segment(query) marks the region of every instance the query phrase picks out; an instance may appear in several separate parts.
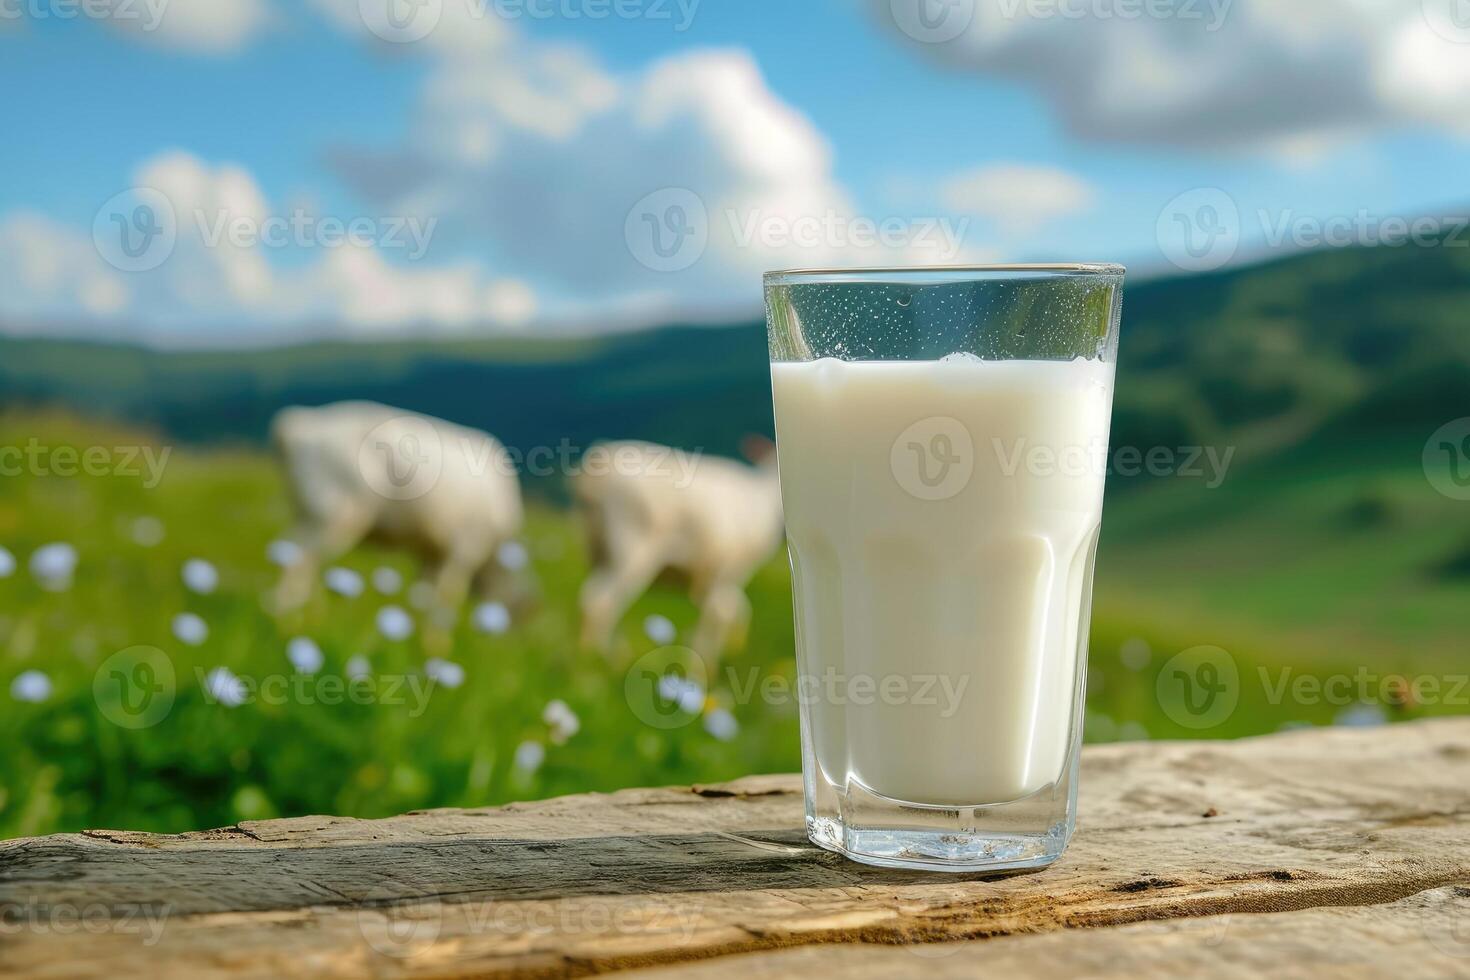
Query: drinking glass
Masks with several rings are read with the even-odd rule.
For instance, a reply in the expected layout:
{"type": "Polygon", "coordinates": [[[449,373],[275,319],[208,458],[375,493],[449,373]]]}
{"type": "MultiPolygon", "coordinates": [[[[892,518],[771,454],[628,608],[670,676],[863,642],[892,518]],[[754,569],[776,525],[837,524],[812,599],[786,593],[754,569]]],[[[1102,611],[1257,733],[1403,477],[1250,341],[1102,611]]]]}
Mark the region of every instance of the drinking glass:
{"type": "Polygon", "coordinates": [[[1075,825],[1091,584],[1101,516],[1124,268],[1115,264],[771,272],[764,277],[781,488],[793,582],[807,830],[812,842],[864,863],[965,872],[1049,865],[1063,852],[1075,825]]]}

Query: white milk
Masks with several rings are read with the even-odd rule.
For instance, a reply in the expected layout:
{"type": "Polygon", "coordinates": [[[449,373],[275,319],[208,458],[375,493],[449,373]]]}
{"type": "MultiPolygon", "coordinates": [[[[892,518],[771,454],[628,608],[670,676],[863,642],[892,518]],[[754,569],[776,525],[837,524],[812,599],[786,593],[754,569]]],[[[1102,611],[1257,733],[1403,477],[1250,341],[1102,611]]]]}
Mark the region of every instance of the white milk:
{"type": "Polygon", "coordinates": [[[772,364],[780,475],[794,579],[798,654],[805,681],[808,745],[825,780],[840,792],[851,782],[903,802],[957,806],[1009,802],[1043,789],[1063,775],[1091,597],[1092,564],[1100,524],[1114,366],[1096,361],[984,361],[962,354],[941,361],[822,361],[772,364]]]}

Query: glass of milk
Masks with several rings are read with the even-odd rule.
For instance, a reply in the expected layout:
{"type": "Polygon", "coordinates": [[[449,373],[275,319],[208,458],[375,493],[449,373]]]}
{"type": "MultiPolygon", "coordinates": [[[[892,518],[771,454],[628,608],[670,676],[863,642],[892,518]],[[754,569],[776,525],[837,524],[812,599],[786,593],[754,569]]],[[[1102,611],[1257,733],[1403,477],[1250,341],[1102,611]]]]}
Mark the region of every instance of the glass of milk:
{"type": "Polygon", "coordinates": [[[1113,264],[774,272],[764,276],[779,466],[793,580],[807,828],[813,842],[859,861],[888,866],[967,871],[1040,867],[1057,859],[1074,831],[1092,577],[1101,517],[1124,268],[1113,264]]]}

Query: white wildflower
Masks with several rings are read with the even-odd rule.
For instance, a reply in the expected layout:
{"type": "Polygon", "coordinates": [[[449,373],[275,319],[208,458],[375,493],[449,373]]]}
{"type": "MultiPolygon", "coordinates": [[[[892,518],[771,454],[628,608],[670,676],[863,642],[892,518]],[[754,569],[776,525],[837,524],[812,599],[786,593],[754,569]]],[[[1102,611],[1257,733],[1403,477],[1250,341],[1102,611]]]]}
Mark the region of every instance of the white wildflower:
{"type": "Polygon", "coordinates": [[[13,679],[10,689],[11,697],[17,701],[27,703],[40,703],[49,699],[53,690],[53,684],[49,677],[41,671],[32,669],[24,671],[13,679]]]}
{"type": "Polygon", "coordinates": [[[580,720],[573,710],[563,700],[555,699],[546,705],[542,713],[542,721],[551,728],[551,739],[554,744],[561,745],[577,734],[580,729],[580,720]]]}
{"type": "Polygon", "coordinates": [[[316,673],[323,667],[324,657],[319,645],[308,637],[294,637],[287,643],[287,657],[298,673],[310,675],[316,673]]]}
{"type": "Polygon", "coordinates": [[[274,564],[281,567],[288,567],[296,564],[303,558],[303,550],[297,543],[288,539],[278,539],[271,541],[267,548],[267,558],[274,564]]]}
{"type": "Polygon", "coordinates": [[[518,541],[507,541],[498,548],[497,555],[497,561],[503,568],[513,571],[524,568],[528,564],[529,556],[525,545],[518,541]]]}
{"type": "Polygon", "coordinates": [[[393,605],[388,605],[381,608],[376,615],[376,624],[379,631],[384,637],[390,640],[404,640],[413,633],[414,623],[409,614],[399,606],[393,605]]]}
{"type": "Polygon", "coordinates": [[[732,741],[739,732],[739,724],[735,717],[726,708],[718,707],[709,711],[704,717],[703,726],[708,733],[720,741],[732,741]]]}
{"type": "Polygon", "coordinates": [[[205,677],[204,686],[207,697],[217,703],[227,707],[236,707],[245,702],[247,694],[244,682],[227,667],[220,666],[215,668],[205,677]]]}
{"type": "Polygon", "coordinates": [[[521,772],[529,774],[537,771],[543,763],[545,758],[545,748],[541,743],[533,741],[524,741],[517,746],[514,753],[514,767],[521,772]]]}
{"type": "Polygon", "coordinates": [[[466,678],[464,668],[460,664],[437,657],[431,657],[425,662],[425,672],[428,677],[437,683],[448,689],[455,689],[461,686],[466,678]]]}
{"type": "Polygon", "coordinates": [[[364,592],[364,579],[358,572],[342,567],[331,567],[324,572],[324,581],[327,588],[331,591],[347,598],[356,598],[364,592]]]}
{"type": "Polygon", "coordinates": [[[661,615],[654,614],[646,617],[643,624],[645,635],[653,642],[660,645],[667,645],[673,643],[677,635],[677,631],[674,625],[668,618],[661,615]]]}
{"type": "Polygon", "coordinates": [[[182,568],[181,575],[186,588],[197,594],[206,595],[213,593],[217,589],[219,576],[216,567],[206,560],[194,558],[185,562],[182,568]]]}
{"type": "Polygon", "coordinates": [[[497,602],[485,602],[476,607],[473,616],[474,625],[482,632],[489,634],[503,634],[509,629],[511,622],[510,614],[506,606],[497,602]]]}
{"type": "Polygon", "coordinates": [[[208,626],[202,618],[195,613],[185,612],[175,616],[172,622],[172,631],[177,639],[190,646],[198,646],[205,642],[209,634],[208,626]]]}
{"type": "Polygon", "coordinates": [[[66,543],[52,543],[43,546],[35,551],[30,558],[30,569],[33,576],[42,587],[49,591],[64,591],[72,585],[72,578],[78,562],[78,557],[75,547],[66,543]]]}

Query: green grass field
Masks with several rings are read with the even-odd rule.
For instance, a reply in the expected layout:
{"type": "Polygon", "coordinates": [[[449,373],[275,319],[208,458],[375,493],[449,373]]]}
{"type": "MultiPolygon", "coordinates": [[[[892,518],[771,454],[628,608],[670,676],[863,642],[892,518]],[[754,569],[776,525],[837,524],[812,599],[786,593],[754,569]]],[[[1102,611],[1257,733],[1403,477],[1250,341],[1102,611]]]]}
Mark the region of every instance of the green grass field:
{"type": "MultiPolygon", "coordinates": [[[[800,767],[796,705],[735,696],[753,678],[795,676],[788,577],[783,555],[760,572],[749,588],[755,611],[748,643],[711,678],[704,704],[659,728],[642,721],[624,692],[630,666],[657,645],[642,628],[646,616],[667,616],[686,636],[696,612],[677,589],[657,585],[627,616],[612,659],[577,651],[574,596],[587,567],[575,519],[550,505],[533,505],[525,541],[545,597],[537,613],[500,635],[481,632],[464,616],[448,654],[465,672],[461,686],[426,686],[422,618],[404,596],[319,594],[307,609],[278,621],[261,602],[277,576],[266,551],[290,520],[274,466],[256,451],[176,449],[156,489],[134,475],[0,477],[0,540],[17,564],[0,590],[0,838],[101,826],[176,831],[271,816],[323,812],[374,817],[422,807],[472,805],[623,786],[713,780],[800,767]],[[134,663],[159,666],[157,655],[113,655],[140,645],[156,648],[174,675],[171,706],[144,728],[118,724],[112,672],[152,682],[134,663]],[[55,541],[72,545],[80,558],[70,587],[48,592],[26,568],[34,549],[55,541]],[[290,692],[232,707],[211,698],[202,678],[220,666],[290,692]],[[407,639],[387,640],[374,622],[380,608],[393,603],[411,612],[418,628],[407,639]],[[346,696],[341,678],[355,656],[366,657],[374,690],[361,704],[346,696]],[[204,596],[185,589],[180,567],[198,557],[219,572],[218,588],[204,596]],[[310,637],[325,657],[310,677],[295,672],[286,650],[292,637],[310,637]],[[554,698],[568,703],[581,727],[560,745],[542,714],[554,698]],[[195,647],[176,639],[171,623],[185,611],[203,618],[209,637],[195,647]],[[707,731],[708,711],[731,711],[739,731],[707,731]],[[43,674],[50,690],[38,693],[31,670],[43,674]]],[[[1271,695],[1282,668],[1316,677],[1404,671],[1452,682],[1464,665],[1463,617],[1470,580],[1453,562],[1466,545],[1466,506],[1432,493],[1414,456],[1354,452],[1351,470],[1331,456],[1241,468],[1217,491],[1180,478],[1109,501],[1099,567],[1087,733],[1090,740],[1236,736],[1337,719],[1352,704],[1271,695]],[[1238,674],[1230,711],[1197,728],[1156,685],[1199,668],[1170,658],[1203,644],[1225,648],[1238,674]]],[[[0,415],[0,446],[115,446],[137,445],[137,433],[64,417],[0,415]]],[[[1445,689],[1438,697],[1407,705],[1373,695],[1368,706],[1391,719],[1467,709],[1445,689]]],[[[365,575],[387,565],[413,583],[418,570],[402,555],[363,548],[340,563],[365,575]]]]}

